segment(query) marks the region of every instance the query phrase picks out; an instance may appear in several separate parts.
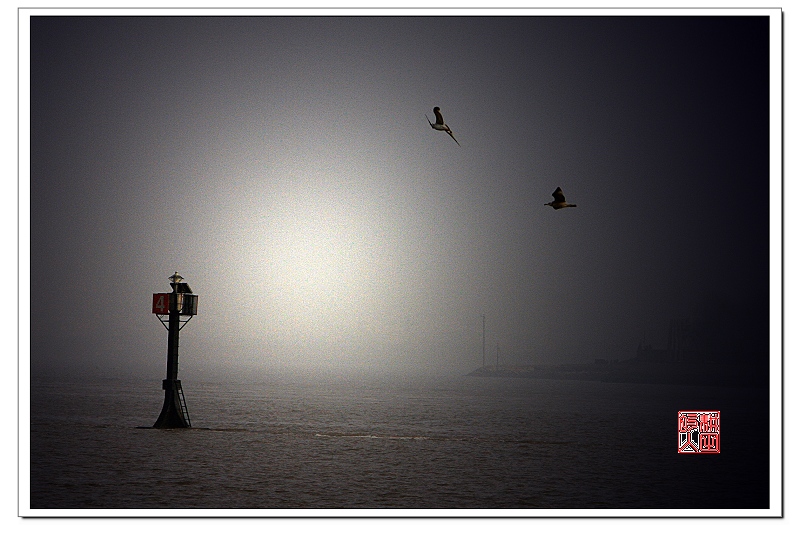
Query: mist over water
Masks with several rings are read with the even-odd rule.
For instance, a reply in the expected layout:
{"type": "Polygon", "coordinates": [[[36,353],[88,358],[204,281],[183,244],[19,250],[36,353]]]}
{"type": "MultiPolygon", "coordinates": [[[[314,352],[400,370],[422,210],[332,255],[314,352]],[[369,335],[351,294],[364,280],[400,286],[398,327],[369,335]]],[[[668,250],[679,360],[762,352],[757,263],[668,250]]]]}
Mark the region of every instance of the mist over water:
{"type": "MultiPolygon", "coordinates": [[[[747,327],[729,329],[760,341],[768,332],[769,211],[752,207],[753,197],[769,191],[769,16],[532,16],[217,17],[31,16],[30,24],[30,167],[31,293],[37,312],[31,314],[31,361],[33,374],[158,375],[164,334],[149,312],[151,294],[169,290],[167,277],[177,270],[199,295],[198,315],[181,339],[188,375],[269,374],[274,371],[355,373],[467,373],[480,363],[481,315],[487,318],[487,343],[520,362],[572,362],[629,357],[643,338],[663,346],[670,319],[696,318],[711,294],[732,300],[747,327]],[[545,204],[557,186],[579,207],[555,211],[545,204]],[[438,106],[461,146],[425,120],[438,106]]],[[[760,343],[747,357],[766,360],[766,349],[760,343]]]]}

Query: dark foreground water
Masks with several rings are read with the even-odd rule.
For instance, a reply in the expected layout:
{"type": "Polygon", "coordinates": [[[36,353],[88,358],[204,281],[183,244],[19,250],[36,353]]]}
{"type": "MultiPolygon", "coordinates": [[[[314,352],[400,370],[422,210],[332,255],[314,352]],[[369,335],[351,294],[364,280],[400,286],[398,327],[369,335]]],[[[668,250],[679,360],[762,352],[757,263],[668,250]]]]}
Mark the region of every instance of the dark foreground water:
{"type": "Polygon", "coordinates": [[[769,504],[767,390],[501,378],[458,377],[421,383],[401,380],[321,381],[247,384],[183,382],[193,430],[136,429],[154,424],[164,400],[159,381],[36,382],[31,385],[31,508],[100,509],[272,509],[276,508],[407,509],[597,509],[766,508],[769,504]],[[677,411],[711,409],[721,411],[721,454],[690,456],[677,454],[677,411]]]}

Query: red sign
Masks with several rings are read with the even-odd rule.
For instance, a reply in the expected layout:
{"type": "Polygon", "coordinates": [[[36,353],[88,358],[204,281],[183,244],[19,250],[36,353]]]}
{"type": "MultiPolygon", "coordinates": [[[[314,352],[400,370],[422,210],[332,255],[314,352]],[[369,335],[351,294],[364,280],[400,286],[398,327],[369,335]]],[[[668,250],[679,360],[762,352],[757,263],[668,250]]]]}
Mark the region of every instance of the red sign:
{"type": "Polygon", "coordinates": [[[165,315],[169,313],[169,307],[170,293],[154,293],[153,298],[152,313],[156,314],[165,315]]]}

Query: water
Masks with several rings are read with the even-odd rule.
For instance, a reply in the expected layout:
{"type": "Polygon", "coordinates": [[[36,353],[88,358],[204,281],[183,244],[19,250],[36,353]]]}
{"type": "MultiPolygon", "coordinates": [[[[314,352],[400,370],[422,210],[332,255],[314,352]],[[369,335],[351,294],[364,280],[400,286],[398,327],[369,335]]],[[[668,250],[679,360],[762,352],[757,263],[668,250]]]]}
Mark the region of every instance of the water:
{"type": "Polygon", "coordinates": [[[768,508],[767,390],[501,378],[460,377],[420,382],[396,380],[322,380],[257,383],[183,383],[193,430],[138,429],[153,424],[164,400],[159,381],[33,382],[31,389],[31,509],[577,509],[768,508]],[[721,410],[721,454],[689,456],[677,454],[677,411],[681,409],[721,410]]]}

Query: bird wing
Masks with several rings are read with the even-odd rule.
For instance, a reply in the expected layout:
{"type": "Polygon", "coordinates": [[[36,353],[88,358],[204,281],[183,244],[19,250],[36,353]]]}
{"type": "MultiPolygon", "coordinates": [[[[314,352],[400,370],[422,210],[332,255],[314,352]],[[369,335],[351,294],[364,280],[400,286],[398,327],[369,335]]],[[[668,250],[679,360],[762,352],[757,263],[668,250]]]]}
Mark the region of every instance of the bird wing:
{"type": "Polygon", "coordinates": [[[429,122],[429,126],[430,124],[432,128],[433,127],[433,123],[431,123],[430,119],[426,116],[428,115],[425,115],[428,122],[429,122]]]}
{"type": "Polygon", "coordinates": [[[560,187],[558,187],[552,194],[553,197],[556,202],[566,202],[565,197],[560,187]]]}
{"type": "Polygon", "coordinates": [[[444,120],[439,108],[435,107],[433,111],[436,117],[436,124],[440,125],[444,125],[444,120]]]}
{"type": "Polygon", "coordinates": [[[456,143],[460,146],[460,144],[454,136],[451,130],[448,129],[447,132],[456,143]]]}

